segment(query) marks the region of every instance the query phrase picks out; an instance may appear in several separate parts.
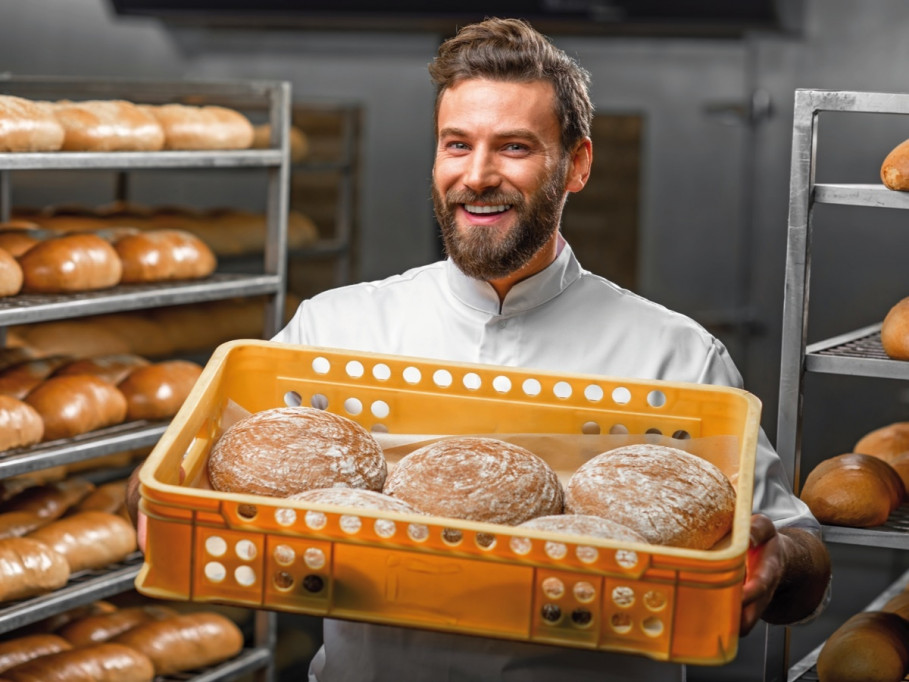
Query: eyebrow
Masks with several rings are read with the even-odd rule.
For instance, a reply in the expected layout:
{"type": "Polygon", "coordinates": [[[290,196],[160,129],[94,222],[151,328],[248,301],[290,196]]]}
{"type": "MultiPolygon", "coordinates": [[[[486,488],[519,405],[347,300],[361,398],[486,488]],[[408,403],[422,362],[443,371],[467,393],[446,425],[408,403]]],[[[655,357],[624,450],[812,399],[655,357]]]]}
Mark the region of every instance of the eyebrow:
{"type": "MultiPolygon", "coordinates": [[[[529,129],[521,128],[501,131],[496,133],[496,138],[509,139],[520,139],[532,141],[538,143],[542,142],[540,136],[529,129]]],[[[454,127],[447,127],[440,130],[438,134],[439,138],[450,136],[457,137],[469,137],[469,133],[462,129],[454,127]]]]}

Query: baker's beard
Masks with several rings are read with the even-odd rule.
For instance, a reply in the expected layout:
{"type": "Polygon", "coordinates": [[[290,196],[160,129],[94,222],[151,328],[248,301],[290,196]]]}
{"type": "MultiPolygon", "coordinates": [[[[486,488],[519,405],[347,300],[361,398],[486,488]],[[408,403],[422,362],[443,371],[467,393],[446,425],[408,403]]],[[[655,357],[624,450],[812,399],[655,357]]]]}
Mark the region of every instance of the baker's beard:
{"type": "Polygon", "coordinates": [[[470,277],[487,281],[505,277],[524,267],[558,230],[564,199],[563,173],[555,172],[547,181],[527,202],[520,193],[511,193],[494,190],[478,193],[471,190],[451,190],[443,197],[433,182],[432,192],[435,214],[440,226],[445,251],[459,269],[470,277]],[[456,222],[456,212],[460,204],[478,204],[490,205],[510,205],[516,214],[513,226],[503,235],[494,227],[472,226],[460,231],[456,222]]]}

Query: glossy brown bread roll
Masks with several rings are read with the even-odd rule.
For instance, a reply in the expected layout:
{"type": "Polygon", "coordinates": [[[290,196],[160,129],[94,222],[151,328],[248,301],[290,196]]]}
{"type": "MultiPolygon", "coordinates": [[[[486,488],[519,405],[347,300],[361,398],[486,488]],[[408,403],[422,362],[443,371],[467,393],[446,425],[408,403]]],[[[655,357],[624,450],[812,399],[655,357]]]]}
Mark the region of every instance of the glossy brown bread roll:
{"type": "Polygon", "coordinates": [[[325,411],[306,407],[286,407],[260,411],[238,421],[227,429],[213,447],[208,460],[208,472],[212,487],[216,490],[284,497],[309,489],[341,486],[381,490],[387,474],[387,467],[381,447],[371,434],[351,419],[325,411]]]}
{"type": "Polygon", "coordinates": [[[148,419],[153,420],[170,418],[174,416],[185,401],[200,375],[203,367],[193,362],[181,360],[169,360],[134,369],[117,387],[124,397],[127,405],[126,416],[128,420],[148,419]]]}
{"type": "Polygon", "coordinates": [[[818,678],[820,682],[901,682],[909,668],[909,623],[897,614],[883,611],[866,611],[854,615],[845,622],[827,639],[818,656],[817,663],[818,678]]]}
{"type": "Polygon", "coordinates": [[[20,292],[23,282],[23,275],[21,267],[12,254],[4,249],[0,248],[0,297],[14,296],[20,292]]]}
{"type": "Polygon", "coordinates": [[[404,501],[426,514],[484,522],[516,525],[535,517],[561,513],[563,509],[564,494],[556,473],[543,459],[527,449],[498,439],[466,436],[445,438],[415,450],[400,460],[386,480],[383,492],[404,501]]]}
{"type": "Polygon", "coordinates": [[[53,114],[63,127],[65,133],[62,149],[66,151],[160,151],[164,143],[164,133],[157,119],[130,102],[123,100],[97,100],[75,101],[61,100],[50,104],[53,114]]]}
{"type": "Polygon", "coordinates": [[[140,651],[152,660],[157,675],[167,675],[183,671],[209,666],[237,655],[243,649],[243,635],[235,623],[224,616],[213,612],[198,612],[184,614],[139,625],[112,640],[140,651]]]}
{"type": "Polygon", "coordinates": [[[65,639],[57,635],[48,633],[49,634],[34,634],[15,637],[0,643],[0,674],[12,668],[35,658],[71,649],[72,645],[65,639]]]}
{"type": "Polygon", "coordinates": [[[61,481],[56,481],[28,487],[7,500],[0,504],[0,512],[22,511],[31,512],[48,521],[58,518],[89,494],[95,487],[91,481],[78,477],[71,477],[61,481]]]}
{"type": "Polygon", "coordinates": [[[42,417],[45,426],[44,441],[71,437],[123,422],[127,414],[127,400],[117,387],[100,378],[90,375],[73,375],[48,378],[36,387],[25,399],[42,417]]]}
{"type": "Polygon", "coordinates": [[[853,448],[853,452],[871,455],[883,460],[896,470],[903,482],[905,488],[909,492],[909,422],[896,422],[871,431],[860,438],[853,448]]]}
{"type": "Polygon", "coordinates": [[[93,375],[115,385],[120,383],[124,379],[136,368],[149,365],[149,361],[143,357],[135,354],[125,353],[107,354],[74,360],[60,367],[54,372],[52,376],[65,376],[85,374],[93,375]]]}
{"type": "Polygon", "coordinates": [[[26,537],[45,544],[64,557],[73,572],[89,569],[97,569],[122,560],[137,549],[136,532],[132,525],[121,516],[99,511],[85,511],[58,519],[31,533],[26,537]]]}
{"type": "Polygon", "coordinates": [[[869,527],[883,524],[901,502],[905,494],[903,483],[896,471],[884,461],[873,456],[857,453],[845,453],[823,461],[811,471],[805,481],[800,496],[821,523],[854,527],[869,527]]]}
{"type": "Polygon", "coordinates": [[[39,413],[29,404],[13,397],[0,394],[0,452],[10,449],[32,445],[42,440],[44,431],[44,423],[39,413]]]}
{"type": "Polygon", "coordinates": [[[46,230],[34,229],[8,228],[0,227],[0,248],[16,258],[20,256],[36,244],[44,239],[57,235],[46,230]]]}
{"type": "Polygon", "coordinates": [[[50,522],[50,519],[42,518],[33,512],[25,511],[13,511],[0,514],[0,539],[25,536],[50,522]]]}
{"type": "Polygon", "coordinates": [[[885,186],[892,190],[904,191],[909,189],[909,138],[892,149],[885,158],[882,164],[880,171],[881,180],[885,186]]]}
{"type": "Polygon", "coordinates": [[[891,359],[902,360],[909,360],[909,297],[899,300],[889,311],[882,322],[881,331],[881,341],[884,351],[891,359]]]}
{"type": "Polygon", "coordinates": [[[709,549],[732,529],[736,497],[734,488],[720,469],[706,460],[676,448],[651,444],[640,444],[621,447],[595,456],[579,467],[566,485],[566,512],[602,516],[633,529],[654,544],[701,549],[709,549]]]}
{"type": "Polygon", "coordinates": [[[103,643],[76,648],[37,658],[15,667],[4,673],[4,678],[12,682],[151,682],[154,678],[154,666],[148,658],[136,650],[126,646],[112,643],[103,643]]]}
{"type": "Polygon", "coordinates": [[[139,625],[152,621],[177,616],[177,610],[164,606],[151,604],[148,605],[122,608],[108,613],[90,615],[74,620],[58,629],[57,634],[73,646],[82,646],[99,643],[111,640],[139,625]]]}
{"type": "Polygon", "coordinates": [[[0,539],[0,602],[21,599],[46,593],[61,587],[67,583],[70,575],[70,569],[66,558],[45,544],[29,537],[0,539]]]}
{"type": "Polygon", "coordinates": [[[99,485],[73,508],[73,512],[90,511],[100,511],[115,514],[121,511],[125,503],[127,480],[116,480],[99,485]]]}
{"type": "Polygon", "coordinates": [[[214,272],[217,262],[213,252],[201,239],[186,231],[171,229],[161,229],[142,232],[122,237],[114,241],[114,246],[123,266],[121,281],[126,283],[200,279],[208,276],[214,272]]]}
{"type": "Polygon", "coordinates": [[[24,361],[9,367],[0,372],[0,394],[23,400],[30,392],[62,365],[73,360],[72,356],[63,354],[56,354],[24,361]]]}
{"type": "Polygon", "coordinates": [[[0,152],[38,152],[59,150],[64,140],[64,130],[58,121],[47,109],[28,99],[6,95],[0,95],[0,152]]]}
{"type": "Polygon", "coordinates": [[[164,148],[170,150],[224,150],[249,148],[253,142],[254,134],[253,126],[244,115],[235,110],[219,106],[199,106],[174,104],[140,106],[155,117],[163,128],[165,135],[164,148]]]}
{"type": "Polygon", "coordinates": [[[22,293],[68,293],[103,289],[115,286],[120,281],[122,266],[115,250],[105,239],[93,234],[69,234],[43,241],[33,246],[18,259],[24,275],[22,293]]]}

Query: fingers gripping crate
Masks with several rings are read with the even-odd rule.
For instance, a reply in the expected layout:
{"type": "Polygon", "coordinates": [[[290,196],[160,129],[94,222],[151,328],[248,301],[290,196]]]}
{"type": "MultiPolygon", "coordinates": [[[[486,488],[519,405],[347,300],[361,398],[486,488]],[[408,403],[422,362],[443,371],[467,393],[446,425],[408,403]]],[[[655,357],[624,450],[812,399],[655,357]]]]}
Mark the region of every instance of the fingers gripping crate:
{"type": "Polygon", "coordinates": [[[217,348],[188,399],[141,469],[141,509],[147,520],[146,559],[135,584],[142,593],[161,598],[206,601],[575,647],[637,653],[661,660],[719,665],[735,657],[749,529],[760,403],[754,396],[737,389],[452,363],[256,341],[234,341],[217,348]],[[208,450],[235,416],[301,402],[345,415],[379,436],[474,434],[516,434],[557,440],[557,461],[541,454],[565,480],[590,454],[574,445],[614,438],[629,442],[658,439],[703,456],[723,468],[738,492],[733,529],[726,539],[708,551],[615,541],[450,519],[288,501],[278,498],[217,492],[203,485],[208,450]]]}

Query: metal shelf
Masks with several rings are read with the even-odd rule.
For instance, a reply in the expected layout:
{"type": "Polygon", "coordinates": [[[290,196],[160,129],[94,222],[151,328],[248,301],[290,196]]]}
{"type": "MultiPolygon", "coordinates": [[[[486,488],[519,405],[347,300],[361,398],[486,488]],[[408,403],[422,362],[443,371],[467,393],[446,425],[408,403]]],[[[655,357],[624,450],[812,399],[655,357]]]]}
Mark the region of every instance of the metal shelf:
{"type": "Polygon", "coordinates": [[[67,295],[28,294],[0,299],[0,327],[15,324],[21,324],[164,306],[273,293],[282,290],[283,281],[280,275],[261,274],[251,275],[217,273],[203,280],[186,282],[122,285],[104,290],[67,295]]]}
{"type": "Polygon", "coordinates": [[[253,671],[259,670],[269,664],[271,660],[271,653],[266,647],[256,647],[258,648],[245,649],[235,658],[200,672],[193,671],[154,678],[156,682],[229,682],[253,671]]]}
{"type": "Polygon", "coordinates": [[[896,549],[909,549],[909,503],[902,505],[894,511],[883,525],[871,528],[858,528],[824,525],[822,529],[825,542],[878,547],[896,549]]]}
{"type": "Polygon", "coordinates": [[[154,445],[163,434],[169,422],[152,422],[143,421],[125,423],[88,433],[69,439],[46,442],[31,447],[8,450],[0,454],[0,479],[28,473],[59,465],[77,462],[113,453],[154,445]]]}
{"type": "Polygon", "coordinates": [[[106,569],[95,571],[83,571],[71,577],[67,585],[50,593],[11,604],[0,609],[0,633],[11,631],[72,608],[132,589],[142,562],[142,555],[136,552],[123,562],[110,566],[106,569]]]}
{"type": "Polygon", "coordinates": [[[805,369],[810,372],[905,380],[909,379],[909,362],[890,359],[882,348],[880,335],[881,323],[858,329],[858,330],[813,344],[806,348],[805,369]]]}
{"type": "Polygon", "coordinates": [[[283,159],[282,151],[277,149],[257,150],[201,151],[117,152],[53,152],[31,153],[0,153],[0,171],[21,170],[118,170],[187,169],[206,169],[280,166],[283,159]]]}
{"type": "Polygon", "coordinates": [[[909,192],[901,192],[892,190],[881,184],[814,184],[813,199],[816,203],[904,209],[909,207],[909,192]]]}

